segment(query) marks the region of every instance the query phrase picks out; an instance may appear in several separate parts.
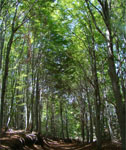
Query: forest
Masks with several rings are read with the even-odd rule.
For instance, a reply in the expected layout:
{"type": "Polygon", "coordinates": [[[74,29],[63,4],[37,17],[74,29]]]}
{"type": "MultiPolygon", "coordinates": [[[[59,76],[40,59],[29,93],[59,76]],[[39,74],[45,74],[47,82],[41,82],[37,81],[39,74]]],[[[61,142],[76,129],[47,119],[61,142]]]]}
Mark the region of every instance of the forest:
{"type": "Polygon", "coordinates": [[[126,0],[0,0],[0,149],[3,150],[64,150],[126,150],[126,0]]]}

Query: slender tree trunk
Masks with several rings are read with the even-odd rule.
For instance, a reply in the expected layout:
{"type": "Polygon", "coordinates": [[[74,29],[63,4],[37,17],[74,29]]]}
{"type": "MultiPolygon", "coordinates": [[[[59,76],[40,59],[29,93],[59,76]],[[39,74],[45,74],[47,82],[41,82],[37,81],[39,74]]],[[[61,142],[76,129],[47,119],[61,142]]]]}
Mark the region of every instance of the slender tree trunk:
{"type": "Polygon", "coordinates": [[[3,52],[4,42],[4,38],[1,32],[0,39],[0,69],[1,71],[2,64],[2,60],[3,56],[2,58],[3,52]]]}
{"type": "Polygon", "coordinates": [[[41,128],[42,130],[41,125],[41,121],[42,113],[41,115],[42,111],[42,107],[40,103],[39,105],[39,109],[38,116],[38,124],[39,128],[38,126],[38,132],[41,133],[41,128]]]}
{"type": "MultiPolygon", "coordinates": [[[[26,130],[29,130],[29,121],[30,115],[29,102],[29,79],[28,81],[29,67],[27,63],[27,71],[26,84],[26,113],[27,117],[25,118],[27,118],[26,123],[26,130]]],[[[28,56],[27,55],[27,57],[28,57],[28,56]]]]}
{"type": "Polygon", "coordinates": [[[101,150],[101,144],[102,140],[101,131],[101,116],[100,118],[101,110],[101,103],[100,94],[98,82],[97,72],[96,65],[96,59],[95,62],[94,66],[95,65],[93,72],[94,72],[94,76],[95,80],[94,78],[95,92],[95,100],[96,114],[96,129],[97,143],[97,149],[100,150],[101,150]]]}
{"type": "Polygon", "coordinates": [[[12,93],[11,102],[10,112],[9,115],[7,123],[6,127],[7,125],[7,127],[11,125],[10,124],[12,120],[14,112],[13,109],[14,99],[16,88],[16,84],[13,83],[13,87],[14,89],[12,93]]]}
{"type": "Polygon", "coordinates": [[[66,110],[66,133],[67,139],[69,139],[69,135],[68,124],[68,117],[67,108],[66,110]]]}
{"type": "Polygon", "coordinates": [[[34,107],[34,91],[35,93],[34,88],[34,83],[32,84],[32,88],[31,101],[31,133],[33,131],[34,125],[34,109],[33,111],[34,107]]]}
{"type": "Polygon", "coordinates": [[[49,114],[48,115],[49,109],[49,103],[47,98],[46,105],[46,126],[45,124],[46,132],[46,137],[48,134],[48,126],[49,114]]]}
{"type": "Polygon", "coordinates": [[[42,89],[40,92],[40,96],[39,107],[39,130],[38,130],[40,134],[42,130],[42,108],[43,110],[42,101],[42,95],[41,97],[42,93],[42,89]]]}
{"type": "Polygon", "coordinates": [[[112,142],[113,140],[113,133],[110,122],[110,118],[109,117],[107,121],[109,133],[110,139],[112,142]]]}
{"type": "Polygon", "coordinates": [[[33,47],[32,59],[31,63],[32,73],[32,88],[31,101],[31,132],[34,128],[34,104],[35,90],[35,80],[34,67],[34,49],[33,47]]]}
{"type": "Polygon", "coordinates": [[[82,97],[83,89],[81,84],[81,80],[80,82],[80,86],[79,84],[80,88],[80,93],[78,101],[80,108],[80,114],[81,128],[81,134],[83,142],[84,144],[85,138],[85,132],[86,122],[87,124],[85,117],[85,104],[83,96],[82,97]]]}
{"type": "Polygon", "coordinates": [[[85,112],[81,112],[81,134],[83,142],[84,145],[85,137],[85,130],[84,125],[88,122],[85,122],[84,113],[85,112]]]}
{"type": "Polygon", "coordinates": [[[63,108],[62,104],[63,106],[61,99],[60,102],[60,113],[61,125],[61,136],[64,140],[64,127],[63,114],[63,108]]]}
{"type": "Polygon", "coordinates": [[[90,123],[90,141],[92,144],[93,140],[93,119],[92,110],[91,103],[89,97],[89,92],[86,84],[86,91],[87,95],[88,107],[89,111],[90,123]]]}
{"type": "Polygon", "coordinates": [[[102,142],[101,127],[101,102],[100,93],[98,80],[97,71],[96,61],[95,46],[95,41],[93,36],[91,24],[90,23],[90,28],[92,36],[92,50],[89,45],[89,52],[91,59],[92,74],[94,79],[93,78],[94,82],[94,88],[95,102],[96,118],[96,129],[97,145],[97,150],[101,150],[102,142]]]}
{"type": "Polygon", "coordinates": [[[26,113],[27,117],[25,118],[27,118],[26,123],[27,121],[26,126],[26,130],[29,130],[29,119],[30,115],[29,110],[29,93],[28,88],[27,86],[26,95],[26,113]]]}
{"type": "Polygon", "coordinates": [[[35,121],[36,127],[36,131],[40,130],[39,129],[39,111],[38,113],[39,109],[38,110],[39,102],[40,95],[39,84],[39,76],[37,73],[37,77],[36,88],[36,98],[35,111],[35,119],[36,123],[35,121]]]}
{"type": "Polygon", "coordinates": [[[89,132],[88,121],[88,117],[86,112],[85,114],[86,126],[86,131],[87,143],[89,143],[89,132]]]}
{"type": "Polygon", "coordinates": [[[52,137],[55,138],[55,109],[54,98],[52,96],[51,103],[51,129],[52,137]]]}

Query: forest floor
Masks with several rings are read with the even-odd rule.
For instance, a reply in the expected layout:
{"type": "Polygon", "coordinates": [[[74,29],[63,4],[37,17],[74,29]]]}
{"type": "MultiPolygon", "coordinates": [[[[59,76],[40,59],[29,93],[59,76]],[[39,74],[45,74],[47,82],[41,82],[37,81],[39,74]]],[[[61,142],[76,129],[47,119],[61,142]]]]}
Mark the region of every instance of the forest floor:
{"type": "MultiPolygon", "coordinates": [[[[54,140],[42,137],[42,136],[37,133],[33,132],[32,133],[26,132],[22,130],[10,130],[1,135],[0,142],[0,150],[96,150],[96,142],[95,142],[91,144],[85,144],[85,145],[79,142],[74,140],[68,141],[58,140],[54,140]]],[[[102,146],[102,150],[121,150],[121,144],[118,142],[113,142],[107,141],[109,142],[103,142],[102,146]]]]}

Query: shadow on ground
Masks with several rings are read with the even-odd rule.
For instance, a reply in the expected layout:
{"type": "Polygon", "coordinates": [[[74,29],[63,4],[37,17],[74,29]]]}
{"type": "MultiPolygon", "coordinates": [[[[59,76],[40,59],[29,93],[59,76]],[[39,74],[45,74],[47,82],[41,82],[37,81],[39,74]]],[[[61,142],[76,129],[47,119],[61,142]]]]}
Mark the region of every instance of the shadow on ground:
{"type": "MultiPolygon", "coordinates": [[[[80,142],[73,140],[72,142],[72,140],[68,142],[61,140],[54,140],[46,138],[46,139],[39,134],[35,132],[29,133],[31,132],[26,132],[23,130],[17,130],[19,131],[13,130],[9,130],[1,135],[0,142],[0,150],[96,150],[96,144],[95,142],[90,144],[85,144],[85,145],[80,143],[80,142]]],[[[121,150],[121,145],[120,143],[115,141],[116,142],[105,141],[107,142],[103,142],[102,146],[102,150],[121,150]]]]}

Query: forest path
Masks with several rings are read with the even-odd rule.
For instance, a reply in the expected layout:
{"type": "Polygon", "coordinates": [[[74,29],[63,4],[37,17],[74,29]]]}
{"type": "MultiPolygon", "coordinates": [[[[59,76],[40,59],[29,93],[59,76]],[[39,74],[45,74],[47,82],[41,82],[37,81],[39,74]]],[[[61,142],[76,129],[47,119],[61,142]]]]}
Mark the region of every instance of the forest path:
{"type": "MultiPolygon", "coordinates": [[[[22,130],[14,131],[15,130],[11,130],[1,135],[0,140],[0,150],[96,150],[96,144],[95,142],[91,144],[85,145],[84,145],[77,141],[73,140],[70,142],[66,142],[62,140],[54,140],[46,138],[44,138],[40,135],[39,134],[34,132],[32,133],[26,132],[22,130]]],[[[113,143],[109,142],[104,142],[102,148],[102,150],[121,150],[121,147],[120,143],[116,142],[113,143]]]]}
{"type": "Polygon", "coordinates": [[[81,144],[77,142],[67,143],[66,143],[62,141],[47,140],[46,142],[47,146],[44,146],[48,149],[53,150],[80,150],[84,148],[84,145],[81,144]]]}
{"type": "MultiPolygon", "coordinates": [[[[48,145],[45,145],[43,150],[94,150],[98,149],[96,147],[96,142],[90,144],[86,144],[84,145],[80,143],[73,141],[75,142],[70,143],[66,143],[62,141],[58,141],[50,140],[48,141],[47,139],[46,144],[48,145]]],[[[102,150],[121,150],[121,146],[120,143],[116,142],[113,142],[113,143],[109,141],[108,142],[104,142],[102,146],[102,150]]]]}

